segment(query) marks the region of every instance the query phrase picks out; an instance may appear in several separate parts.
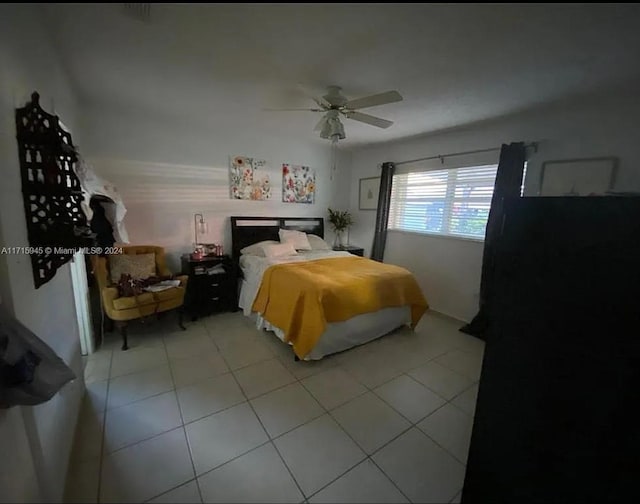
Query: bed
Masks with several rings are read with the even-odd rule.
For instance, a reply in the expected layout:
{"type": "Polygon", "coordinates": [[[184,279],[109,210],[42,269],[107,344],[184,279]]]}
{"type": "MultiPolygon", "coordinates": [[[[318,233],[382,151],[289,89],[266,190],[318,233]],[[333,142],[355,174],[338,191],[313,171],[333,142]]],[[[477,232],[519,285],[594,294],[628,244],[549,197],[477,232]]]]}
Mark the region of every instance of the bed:
{"type": "Polygon", "coordinates": [[[297,230],[324,238],[324,222],[322,218],[260,217],[231,217],[233,258],[239,268],[241,280],[238,304],[246,316],[255,317],[258,328],[273,331],[282,341],[290,344],[296,357],[305,360],[315,360],[372,341],[404,325],[414,326],[428,307],[427,303],[413,275],[403,268],[379,263],[341,251],[325,250],[300,251],[297,255],[272,259],[240,254],[243,248],[265,240],[279,241],[278,233],[280,229],[297,230]]]}

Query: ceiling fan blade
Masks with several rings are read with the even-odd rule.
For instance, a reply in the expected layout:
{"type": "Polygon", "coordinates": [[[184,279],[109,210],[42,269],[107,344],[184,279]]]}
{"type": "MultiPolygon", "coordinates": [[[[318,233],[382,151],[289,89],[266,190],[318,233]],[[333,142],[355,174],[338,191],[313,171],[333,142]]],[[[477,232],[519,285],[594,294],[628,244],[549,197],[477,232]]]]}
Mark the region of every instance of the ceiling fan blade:
{"type": "Polygon", "coordinates": [[[312,92],[306,87],[302,84],[298,83],[297,86],[301,93],[308,98],[312,99],[318,106],[326,110],[330,108],[332,105],[321,97],[316,97],[313,92],[312,92]]]}
{"type": "Polygon", "coordinates": [[[321,131],[327,121],[327,117],[325,114],[316,125],[314,128],[314,131],[321,131]]]}
{"type": "Polygon", "coordinates": [[[266,111],[304,111],[321,112],[325,112],[325,110],[323,109],[311,108],[277,108],[279,109],[271,108],[264,108],[261,110],[266,111]]]}
{"type": "Polygon", "coordinates": [[[325,111],[329,109],[331,106],[327,101],[320,97],[311,97],[314,102],[319,106],[322,107],[325,111]]]}
{"type": "Polygon", "coordinates": [[[403,97],[396,91],[389,91],[386,92],[357,99],[351,100],[345,103],[345,106],[349,109],[359,109],[364,108],[402,101],[403,97]]]}
{"type": "Polygon", "coordinates": [[[351,119],[381,128],[387,128],[391,126],[393,122],[384,119],[354,111],[348,111],[343,114],[348,118],[351,119]]]}

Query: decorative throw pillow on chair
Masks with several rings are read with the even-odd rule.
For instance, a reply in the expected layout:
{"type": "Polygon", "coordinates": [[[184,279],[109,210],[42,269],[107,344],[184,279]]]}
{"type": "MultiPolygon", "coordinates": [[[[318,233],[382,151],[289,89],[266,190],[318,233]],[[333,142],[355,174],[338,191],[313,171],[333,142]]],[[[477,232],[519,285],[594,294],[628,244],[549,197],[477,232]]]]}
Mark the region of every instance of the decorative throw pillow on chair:
{"type": "Polygon", "coordinates": [[[122,274],[127,275],[134,279],[145,279],[156,275],[155,253],[149,253],[147,254],[138,254],[134,255],[130,254],[110,255],[109,261],[110,277],[113,284],[119,284],[122,274]]]}

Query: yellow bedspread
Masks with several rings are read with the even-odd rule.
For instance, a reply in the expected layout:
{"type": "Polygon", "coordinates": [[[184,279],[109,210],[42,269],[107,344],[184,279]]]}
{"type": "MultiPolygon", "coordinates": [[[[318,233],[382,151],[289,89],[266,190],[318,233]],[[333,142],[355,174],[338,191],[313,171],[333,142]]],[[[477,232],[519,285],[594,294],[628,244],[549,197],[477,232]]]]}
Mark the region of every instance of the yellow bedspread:
{"type": "Polygon", "coordinates": [[[327,323],[344,321],[357,315],[377,311],[387,307],[411,306],[412,328],[416,325],[429,306],[412,274],[402,267],[381,263],[361,257],[337,257],[297,263],[289,263],[270,266],[264,273],[260,288],[253,304],[253,311],[259,312],[267,321],[285,331],[285,341],[290,341],[297,356],[303,358],[313,349],[324,331],[327,323]]]}

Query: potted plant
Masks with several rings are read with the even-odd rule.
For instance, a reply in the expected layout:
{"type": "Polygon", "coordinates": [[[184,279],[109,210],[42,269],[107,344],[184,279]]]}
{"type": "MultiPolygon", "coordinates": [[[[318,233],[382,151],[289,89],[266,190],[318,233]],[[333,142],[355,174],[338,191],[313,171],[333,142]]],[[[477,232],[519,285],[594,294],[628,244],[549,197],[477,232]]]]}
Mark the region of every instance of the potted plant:
{"type": "Polygon", "coordinates": [[[335,233],[334,247],[340,248],[346,244],[343,242],[344,234],[353,223],[353,219],[349,211],[345,210],[344,211],[334,210],[330,208],[328,209],[329,217],[329,222],[335,233]]]}

